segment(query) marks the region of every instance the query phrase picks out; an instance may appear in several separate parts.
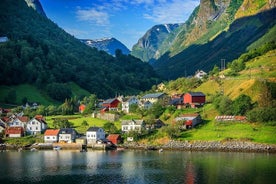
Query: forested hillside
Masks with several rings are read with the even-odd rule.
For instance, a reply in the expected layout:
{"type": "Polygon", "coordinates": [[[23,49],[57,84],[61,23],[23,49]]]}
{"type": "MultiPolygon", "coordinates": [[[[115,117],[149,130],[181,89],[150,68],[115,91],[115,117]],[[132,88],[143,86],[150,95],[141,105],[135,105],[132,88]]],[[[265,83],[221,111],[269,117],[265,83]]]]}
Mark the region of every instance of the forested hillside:
{"type": "Polygon", "coordinates": [[[102,51],[98,51],[85,45],[70,35],[60,28],[50,20],[39,14],[34,10],[28,6],[24,0],[0,0],[0,37],[7,37],[8,41],[0,43],[0,63],[1,67],[0,78],[0,85],[16,85],[26,83],[33,84],[49,95],[58,93],[62,94],[51,96],[60,101],[71,95],[70,89],[67,88],[66,83],[73,82],[92,93],[96,93],[98,97],[113,97],[116,93],[125,94],[129,94],[138,93],[139,91],[148,89],[154,84],[158,82],[158,78],[151,66],[129,55],[123,55],[120,51],[116,52],[116,57],[113,57],[102,51]],[[55,89],[64,89],[58,91],[55,89]]]}

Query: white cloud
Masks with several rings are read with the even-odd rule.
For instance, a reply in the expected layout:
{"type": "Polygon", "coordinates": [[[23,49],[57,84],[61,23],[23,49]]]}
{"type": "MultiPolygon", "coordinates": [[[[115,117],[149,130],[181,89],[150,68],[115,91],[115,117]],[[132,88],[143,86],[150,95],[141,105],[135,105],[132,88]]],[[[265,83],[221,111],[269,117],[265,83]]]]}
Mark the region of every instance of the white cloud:
{"type": "Polygon", "coordinates": [[[162,3],[157,4],[148,12],[143,14],[145,19],[149,19],[155,22],[156,23],[180,23],[185,21],[194,9],[199,3],[199,0],[186,0],[188,1],[178,0],[168,1],[160,0],[164,2],[162,3]]]}
{"type": "Polygon", "coordinates": [[[110,23],[109,18],[109,14],[107,12],[98,10],[92,7],[93,8],[86,9],[82,9],[78,8],[76,12],[76,17],[77,15],[78,20],[83,21],[87,21],[91,23],[95,24],[99,26],[108,26],[110,23]]]}

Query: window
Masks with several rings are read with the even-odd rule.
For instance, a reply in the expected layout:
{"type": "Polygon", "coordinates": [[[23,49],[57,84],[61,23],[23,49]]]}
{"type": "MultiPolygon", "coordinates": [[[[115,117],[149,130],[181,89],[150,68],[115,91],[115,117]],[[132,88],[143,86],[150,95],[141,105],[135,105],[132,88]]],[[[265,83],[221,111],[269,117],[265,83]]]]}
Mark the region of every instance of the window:
{"type": "Polygon", "coordinates": [[[46,137],[46,139],[50,139],[50,137],[46,137]]]}

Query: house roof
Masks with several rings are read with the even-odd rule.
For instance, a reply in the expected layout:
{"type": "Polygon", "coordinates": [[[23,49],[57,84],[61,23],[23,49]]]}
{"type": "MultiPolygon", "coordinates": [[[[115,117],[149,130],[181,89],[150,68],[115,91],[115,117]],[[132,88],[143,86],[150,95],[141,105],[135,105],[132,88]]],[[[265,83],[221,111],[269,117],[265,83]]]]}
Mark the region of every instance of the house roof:
{"type": "Polygon", "coordinates": [[[132,123],[135,125],[142,125],[144,122],[144,120],[137,120],[131,119],[133,120],[122,120],[121,124],[124,125],[128,125],[132,123]]]}
{"type": "Polygon", "coordinates": [[[44,136],[57,136],[60,130],[58,129],[47,129],[44,134],[44,136]]]}
{"type": "Polygon", "coordinates": [[[109,135],[108,135],[107,139],[114,139],[112,140],[116,139],[119,139],[120,138],[120,134],[111,134],[109,135]]]}
{"type": "Polygon", "coordinates": [[[29,121],[29,117],[25,116],[21,116],[23,117],[16,117],[22,122],[28,122],[29,121]]]}
{"type": "Polygon", "coordinates": [[[103,104],[109,104],[115,101],[115,100],[119,100],[116,98],[111,98],[113,99],[108,99],[103,102],[103,104]]]}
{"type": "Polygon", "coordinates": [[[61,128],[59,134],[73,134],[71,133],[76,132],[75,129],[71,128],[61,128]]]}
{"type": "Polygon", "coordinates": [[[100,128],[101,127],[97,127],[93,126],[95,127],[89,127],[87,131],[88,132],[97,132],[100,128]]]}
{"type": "Polygon", "coordinates": [[[192,96],[205,96],[205,94],[201,92],[188,92],[188,94],[190,94],[192,96]]]}
{"type": "Polygon", "coordinates": [[[152,94],[147,94],[142,97],[143,99],[152,98],[158,98],[165,94],[166,93],[150,93],[152,94]]]}
{"type": "Polygon", "coordinates": [[[183,104],[183,98],[176,98],[172,99],[169,103],[171,105],[176,105],[183,104]]]}
{"type": "Polygon", "coordinates": [[[6,131],[6,134],[20,134],[24,132],[23,127],[8,127],[6,131]]]}

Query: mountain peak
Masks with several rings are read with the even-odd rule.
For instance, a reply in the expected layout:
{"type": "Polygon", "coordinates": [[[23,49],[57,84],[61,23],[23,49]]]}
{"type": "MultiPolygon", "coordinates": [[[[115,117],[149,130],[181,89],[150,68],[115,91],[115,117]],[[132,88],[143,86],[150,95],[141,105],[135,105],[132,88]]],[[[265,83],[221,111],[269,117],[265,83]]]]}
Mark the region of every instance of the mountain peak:
{"type": "Polygon", "coordinates": [[[112,37],[108,38],[92,39],[80,39],[80,41],[91,47],[97,48],[98,50],[102,50],[114,56],[117,49],[119,49],[121,50],[123,54],[128,55],[130,52],[130,50],[122,43],[116,39],[112,37]]]}
{"type": "Polygon", "coordinates": [[[25,1],[29,7],[31,7],[35,10],[40,14],[46,17],[46,15],[39,0],[25,0],[25,1]]]}

